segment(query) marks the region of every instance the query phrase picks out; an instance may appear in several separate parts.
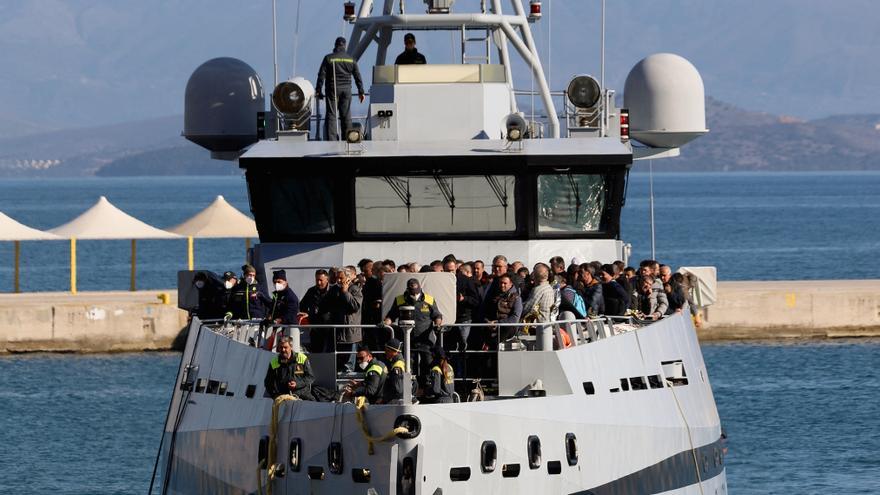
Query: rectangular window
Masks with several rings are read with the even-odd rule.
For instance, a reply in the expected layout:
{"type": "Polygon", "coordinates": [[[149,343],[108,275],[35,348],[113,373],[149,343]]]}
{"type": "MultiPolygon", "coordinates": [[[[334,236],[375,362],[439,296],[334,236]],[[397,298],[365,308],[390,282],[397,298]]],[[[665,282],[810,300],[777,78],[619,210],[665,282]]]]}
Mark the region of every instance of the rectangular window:
{"type": "Polygon", "coordinates": [[[596,232],[600,230],[602,217],[605,207],[605,179],[603,175],[595,174],[581,174],[559,173],[538,175],[538,230],[545,233],[562,232],[596,232]]]}
{"type": "Polygon", "coordinates": [[[355,185],[356,230],[360,233],[425,233],[511,232],[516,229],[514,198],[515,177],[508,175],[484,176],[406,176],[356,177],[355,185]]]}
{"type": "Polygon", "coordinates": [[[264,212],[262,217],[271,219],[271,229],[277,235],[326,234],[335,233],[333,198],[330,179],[326,177],[272,177],[273,185],[265,192],[269,195],[271,212],[264,212]]]}

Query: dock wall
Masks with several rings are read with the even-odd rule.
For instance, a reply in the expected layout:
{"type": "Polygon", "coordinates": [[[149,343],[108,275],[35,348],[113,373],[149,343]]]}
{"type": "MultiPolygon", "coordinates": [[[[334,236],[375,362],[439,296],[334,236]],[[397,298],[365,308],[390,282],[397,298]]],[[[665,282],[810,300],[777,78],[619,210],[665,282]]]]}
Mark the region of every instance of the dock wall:
{"type": "MultiPolygon", "coordinates": [[[[176,290],[160,291],[54,293],[0,294],[0,354],[22,352],[96,352],[168,350],[186,325],[187,313],[176,308],[176,290]]],[[[702,341],[719,340],[805,339],[860,337],[880,337],[880,280],[723,282],[718,284],[718,302],[704,311],[704,326],[697,331],[702,341]]]]}
{"type": "Polygon", "coordinates": [[[23,352],[101,352],[159,350],[168,350],[187,323],[187,314],[177,308],[176,291],[113,292],[49,293],[0,294],[0,353],[23,352]],[[158,297],[164,293],[166,303],[158,297]]]}

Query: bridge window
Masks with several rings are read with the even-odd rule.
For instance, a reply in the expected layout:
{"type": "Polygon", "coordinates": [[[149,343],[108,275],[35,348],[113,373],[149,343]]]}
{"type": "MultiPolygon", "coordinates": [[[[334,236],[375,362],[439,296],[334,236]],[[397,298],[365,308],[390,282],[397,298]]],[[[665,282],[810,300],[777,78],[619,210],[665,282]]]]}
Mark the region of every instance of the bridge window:
{"type": "Polygon", "coordinates": [[[559,173],[538,175],[538,232],[592,232],[599,231],[605,204],[605,181],[603,175],[559,173]]]}
{"type": "Polygon", "coordinates": [[[293,236],[304,234],[329,234],[335,232],[333,193],[330,177],[310,177],[300,176],[292,177],[276,176],[271,178],[273,185],[260,190],[257,194],[268,194],[270,212],[263,212],[262,219],[272,223],[268,226],[276,235],[293,236]]]}
{"type": "Polygon", "coordinates": [[[478,232],[510,232],[516,229],[514,198],[515,177],[506,175],[486,176],[433,176],[403,176],[357,177],[355,183],[356,230],[360,233],[455,233],[478,232]]]}

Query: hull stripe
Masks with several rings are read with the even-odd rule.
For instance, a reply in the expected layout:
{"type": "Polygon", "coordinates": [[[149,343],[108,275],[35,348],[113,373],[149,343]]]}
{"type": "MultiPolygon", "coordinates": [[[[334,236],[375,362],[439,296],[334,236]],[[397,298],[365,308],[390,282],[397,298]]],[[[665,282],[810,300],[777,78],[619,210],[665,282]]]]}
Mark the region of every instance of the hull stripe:
{"type": "Polygon", "coordinates": [[[696,470],[698,467],[701,480],[705,481],[721,474],[724,470],[724,460],[722,440],[720,438],[713,443],[695,449],[697,461],[696,469],[694,463],[694,455],[691,450],[687,450],[640,470],[618,479],[588,490],[575,492],[571,495],[607,495],[630,494],[655,494],[682,488],[699,483],[696,470]]]}

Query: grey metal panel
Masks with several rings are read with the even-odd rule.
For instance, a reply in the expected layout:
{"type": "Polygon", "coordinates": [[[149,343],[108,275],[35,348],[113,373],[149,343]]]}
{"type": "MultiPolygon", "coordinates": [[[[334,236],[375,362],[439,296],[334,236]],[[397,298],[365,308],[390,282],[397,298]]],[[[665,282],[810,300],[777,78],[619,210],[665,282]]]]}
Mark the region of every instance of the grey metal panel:
{"type": "Polygon", "coordinates": [[[565,373],[555,352],[521,351],[511,351],[498,353],[499,377],[499,389],[500,395],[507,396],[515,395],[525,390],[537,379],[541,379],[548,395],[562,395],[571,394],[572,391],[565,373]]]}

